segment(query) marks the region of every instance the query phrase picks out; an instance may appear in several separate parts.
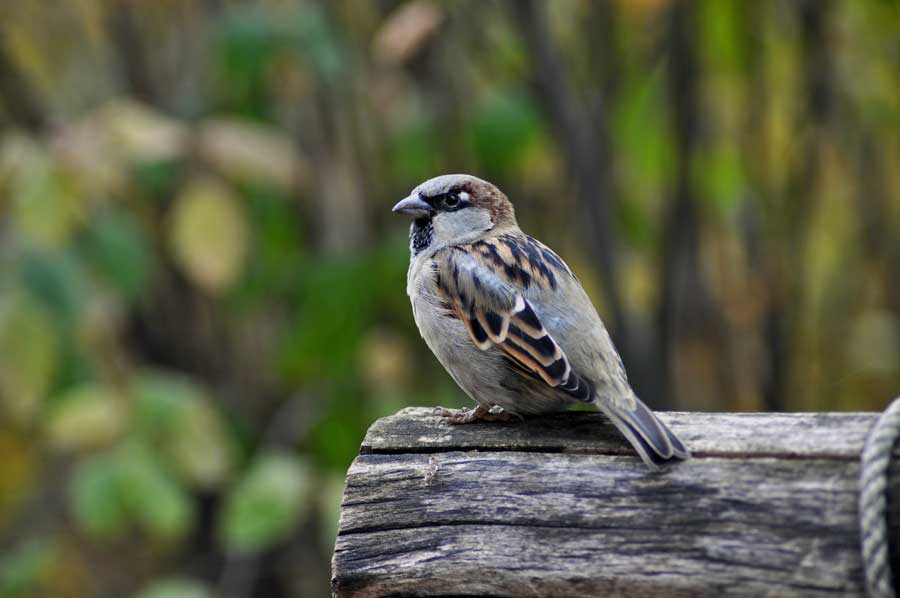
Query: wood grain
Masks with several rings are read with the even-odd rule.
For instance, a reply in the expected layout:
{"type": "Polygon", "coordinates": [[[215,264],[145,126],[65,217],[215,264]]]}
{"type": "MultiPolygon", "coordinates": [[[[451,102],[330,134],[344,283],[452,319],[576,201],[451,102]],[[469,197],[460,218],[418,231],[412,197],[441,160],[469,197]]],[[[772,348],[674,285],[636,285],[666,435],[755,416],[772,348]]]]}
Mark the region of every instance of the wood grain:
{"type": "MultiPolygon", "coordinates": [[[[692,450],[695,458],[658,475],[649,472],[600,414],[568,413],[511,424],[476,424],[450,427],[424,409],[408,409],[373,424],[347,477],[339,535],[333,560],[333,591],[343,596],[863,596],[856,507],[859,451],[876,414],[660,414],[692,450]]],[[[900,539],[898,501],[891,501],[892,536],[900,539]]],[[[900,497],[900,476],[892,471],[891,493],[900,497]]]]}

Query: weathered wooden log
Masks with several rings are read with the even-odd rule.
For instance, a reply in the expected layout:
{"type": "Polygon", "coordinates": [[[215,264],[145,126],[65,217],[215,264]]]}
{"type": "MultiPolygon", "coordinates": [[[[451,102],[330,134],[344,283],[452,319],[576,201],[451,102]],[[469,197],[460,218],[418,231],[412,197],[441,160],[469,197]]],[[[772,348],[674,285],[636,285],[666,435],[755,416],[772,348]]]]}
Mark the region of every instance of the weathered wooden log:
{"type": "MultiPolygon", "coordinates": [[[[695,458],[656,475],[648,470],[600,413],[570,412],[515,423],[451,426],[418,407],[377,421],[368,431],[359,455],[348,471],[333,565],[332,592],[341,597],[412,596],[864,596],[857,513],[859,458],[865,437],[878,414],[729,414],[663,413],[659,415],[690,447],[695,458]]],[[[900,546],[900,458],[891,468],[889,518],[892,547],[900,546]]],[[[900,557],[892,550],[892,568],[897,574],[900,557]]]]}

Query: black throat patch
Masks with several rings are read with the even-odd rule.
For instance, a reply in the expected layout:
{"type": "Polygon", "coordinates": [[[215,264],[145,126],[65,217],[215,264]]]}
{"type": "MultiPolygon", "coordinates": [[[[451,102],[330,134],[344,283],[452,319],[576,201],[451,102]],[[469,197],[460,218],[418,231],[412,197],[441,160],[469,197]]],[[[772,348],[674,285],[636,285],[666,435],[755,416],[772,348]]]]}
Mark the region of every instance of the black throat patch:
{"type": "Polygon", "coordinates": [[[413,256],[417,255],[432,243],[434,233],[431,218],[421,218],[415,220],[410,231],[410,244],[411,252],[413,256]]]}

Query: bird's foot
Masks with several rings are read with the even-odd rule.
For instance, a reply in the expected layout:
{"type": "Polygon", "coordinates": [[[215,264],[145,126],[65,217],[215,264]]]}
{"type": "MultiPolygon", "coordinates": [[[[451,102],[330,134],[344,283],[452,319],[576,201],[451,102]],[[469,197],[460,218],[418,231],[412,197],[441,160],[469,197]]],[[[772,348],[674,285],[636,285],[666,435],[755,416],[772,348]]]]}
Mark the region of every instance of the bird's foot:
{"type": "Polygon", "coordinates": [[[460,409],[456,410],[439,407],[435,409],[434,414],[443,418],[450,424],[458,425],[471,423],[480,421],[491,422],[511,422],[515,416],[498,406],[488,408],[480,404],[471,409],[460,409]]]}

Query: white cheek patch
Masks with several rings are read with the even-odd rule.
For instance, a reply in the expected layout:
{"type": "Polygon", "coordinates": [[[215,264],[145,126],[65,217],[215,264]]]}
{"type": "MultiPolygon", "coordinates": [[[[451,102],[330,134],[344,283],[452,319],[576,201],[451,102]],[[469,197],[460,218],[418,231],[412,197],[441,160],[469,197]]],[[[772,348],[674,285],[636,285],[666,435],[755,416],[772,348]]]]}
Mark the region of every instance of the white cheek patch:
{"type": "Polygon", "coordinates": [[[488,210],[481,208],[469,207],[457,211],[437,214],[433,219],[434,234],[437,241],[446,244],[466,242],[475,238],[482,233],[494,227],[488,210]]]}

